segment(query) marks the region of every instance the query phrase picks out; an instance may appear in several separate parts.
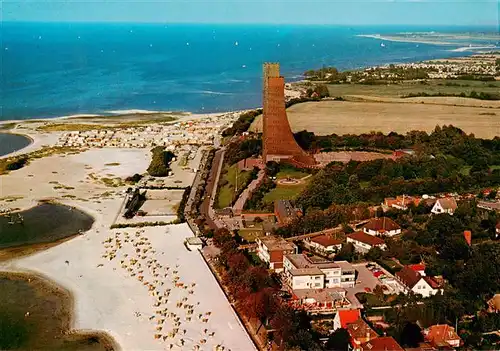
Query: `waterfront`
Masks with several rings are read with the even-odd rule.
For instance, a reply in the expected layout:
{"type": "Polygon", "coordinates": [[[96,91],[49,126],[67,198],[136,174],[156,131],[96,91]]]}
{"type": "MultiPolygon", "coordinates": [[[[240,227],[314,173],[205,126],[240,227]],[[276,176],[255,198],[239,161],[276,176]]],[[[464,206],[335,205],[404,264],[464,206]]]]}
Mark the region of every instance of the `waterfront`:
{"type": "Polygon", "coordinates": [[[0,133],[0,157],[22,149],[31,144],[31,139],[25,136],[17,134],[5,133],[0,133]]]}

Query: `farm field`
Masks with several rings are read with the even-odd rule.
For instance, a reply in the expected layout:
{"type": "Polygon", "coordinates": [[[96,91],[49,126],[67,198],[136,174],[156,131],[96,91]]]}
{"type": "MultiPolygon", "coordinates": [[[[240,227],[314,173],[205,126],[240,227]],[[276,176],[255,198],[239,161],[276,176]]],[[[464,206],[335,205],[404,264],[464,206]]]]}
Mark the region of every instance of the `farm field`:
{"type": "MultiPolygon", "coordinates": [[[[333,101],[309,102],[294,105],[287,110],[288,118],[293,132],[307,130],[318,135],[339,134],[352,134],[369,133],[373,131],[405,133],[412,130],[422,130],[430,132],[438,125],[453,125],[462,129],[468,133],[474,133],[476,137],[491,138],[500,135],[500,101],[487,101],[459,98],[409,98],[407,99],[398,99],[394,102],[362,101],[353,102],[347,101],[333,101]],[[416,103],[411,101],[420,100],[439,102],[469,100],[479,103],[496,104],[496,108],[457,106],[433,103],[416,103]]],[[[262,128],[261,116],[258,116],[251,127],[251,131],[260,132],[262,128]]]]}

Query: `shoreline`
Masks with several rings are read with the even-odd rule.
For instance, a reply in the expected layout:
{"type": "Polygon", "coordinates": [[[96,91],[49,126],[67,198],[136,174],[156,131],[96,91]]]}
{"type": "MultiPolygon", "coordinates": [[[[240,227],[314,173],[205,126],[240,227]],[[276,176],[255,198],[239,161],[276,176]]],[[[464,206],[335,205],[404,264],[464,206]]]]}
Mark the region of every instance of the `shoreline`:
{"type": "Polygon", "coordinates": [[[46,295],[57,296],[61,299],[62,307],[68,317],[68,325],[64,325],[65,333],[61,336],[66,337],[76,336],[91,337],[97,337],[101,339],[103,345],[107,350],[110,346],[114,350],[121,351],[122,349],[113,336],[104,330],[82,329],[75,328],[75,322],[76,318],[75,311],[75,297],[72,291],[39,271],[27,269],[15,269],[10,266],[0,265],[0,278],[11,280],[22,281],[29,284],[33,280],[41,285],[32,287],[37,294],[46,295]]]}
{"type": "Polygon", "coordinates": [[[15,135],[29,140],[29,143],[21,148],[12,151],[2,155],[0,155],[0,159],[8,156],[21,151],[29,147],[34,144],[35,140],[33,137],[27,134],[20,133],[16,132],[12,132],[12,130],[11,129],[8,129],[4,130],[0,130],[0,135],[2,134],[15,135]]]}

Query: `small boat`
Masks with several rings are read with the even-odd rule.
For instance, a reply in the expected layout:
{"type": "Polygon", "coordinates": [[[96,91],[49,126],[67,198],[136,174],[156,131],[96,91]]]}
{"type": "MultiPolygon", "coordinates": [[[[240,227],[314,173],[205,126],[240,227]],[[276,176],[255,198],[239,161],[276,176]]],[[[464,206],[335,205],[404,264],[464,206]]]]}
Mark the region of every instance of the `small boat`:
{"type": "Polygon", "coordinates": [[[385,44],[383,43],[380,44],[381,47],[385,47],[385,44]]]}

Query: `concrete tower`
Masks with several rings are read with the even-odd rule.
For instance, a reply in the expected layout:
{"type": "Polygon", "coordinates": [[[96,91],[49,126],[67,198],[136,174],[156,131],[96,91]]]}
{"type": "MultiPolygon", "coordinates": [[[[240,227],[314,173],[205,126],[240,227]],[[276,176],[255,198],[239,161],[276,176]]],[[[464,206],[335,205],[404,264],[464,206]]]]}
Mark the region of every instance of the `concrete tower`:
{"type": "Polygon", "coordinates": [[[284,78],[279,75],[279,63],[265,63],[263,67],[264,78],[263,87],[263,162],[274,161],[278,162],[282,161],[290,163],[298,167],[315,167],[316,163],[315,159],[307,153],[296,143],[287,118],[285,105],[284,88],[284,78]]]}

